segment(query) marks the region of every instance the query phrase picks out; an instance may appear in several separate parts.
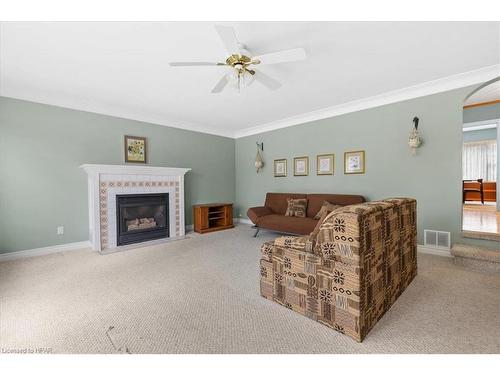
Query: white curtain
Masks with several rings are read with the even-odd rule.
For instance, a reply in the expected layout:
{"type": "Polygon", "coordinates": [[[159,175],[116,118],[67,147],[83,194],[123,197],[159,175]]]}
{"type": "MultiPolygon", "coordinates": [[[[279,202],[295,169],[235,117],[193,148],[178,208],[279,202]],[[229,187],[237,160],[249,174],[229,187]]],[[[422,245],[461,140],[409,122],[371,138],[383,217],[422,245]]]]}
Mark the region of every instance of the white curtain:
{"type": "Polygon", "coordinates": [[[463,145],[463,179],[468,179],[475,180],[481,178],[485,181],[497,181],[497,141],[480,141],[478,142],[465,142],[463,145]]]}

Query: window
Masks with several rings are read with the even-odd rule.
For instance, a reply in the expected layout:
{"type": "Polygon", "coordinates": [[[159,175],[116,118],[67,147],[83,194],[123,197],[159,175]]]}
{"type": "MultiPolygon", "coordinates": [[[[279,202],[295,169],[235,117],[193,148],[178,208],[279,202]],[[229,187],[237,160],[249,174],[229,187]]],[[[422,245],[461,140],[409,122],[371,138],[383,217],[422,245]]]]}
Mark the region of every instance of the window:
{"type": "Polygon", "coordinates": [[[467,142],[463,143],[463,179],[468,179],[475,180],[481,178],[485,181],[497,181],[497,143],[494,139],[489,141],[467,142]]]}

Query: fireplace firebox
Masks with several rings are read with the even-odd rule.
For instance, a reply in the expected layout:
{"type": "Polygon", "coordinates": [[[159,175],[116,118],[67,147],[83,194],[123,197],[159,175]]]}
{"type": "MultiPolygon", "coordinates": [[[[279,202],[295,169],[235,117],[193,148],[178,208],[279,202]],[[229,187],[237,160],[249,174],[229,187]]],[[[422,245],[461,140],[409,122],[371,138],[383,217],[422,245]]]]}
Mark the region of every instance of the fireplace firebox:
{"type": "Polygon", "coordinates": [[[159,194],[129,194],[116,196],[117,234],[117,246],[169,237],[169,193],[161,193],[159,194]]]}

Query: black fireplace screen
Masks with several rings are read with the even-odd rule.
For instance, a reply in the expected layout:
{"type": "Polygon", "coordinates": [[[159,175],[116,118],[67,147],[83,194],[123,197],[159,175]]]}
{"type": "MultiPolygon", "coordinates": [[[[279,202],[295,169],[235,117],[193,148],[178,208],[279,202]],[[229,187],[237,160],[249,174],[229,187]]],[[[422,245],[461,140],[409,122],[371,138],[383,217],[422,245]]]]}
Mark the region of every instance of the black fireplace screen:
{"type": "Polygon", "coordinates": [[[117,246],[122,245],[169,237],[169,213],[168,211],[169,193],[162,193],[160,194],[140,194],[116,195],[116,201],[117,207],[116,211],[117,217],[117,246]]]}

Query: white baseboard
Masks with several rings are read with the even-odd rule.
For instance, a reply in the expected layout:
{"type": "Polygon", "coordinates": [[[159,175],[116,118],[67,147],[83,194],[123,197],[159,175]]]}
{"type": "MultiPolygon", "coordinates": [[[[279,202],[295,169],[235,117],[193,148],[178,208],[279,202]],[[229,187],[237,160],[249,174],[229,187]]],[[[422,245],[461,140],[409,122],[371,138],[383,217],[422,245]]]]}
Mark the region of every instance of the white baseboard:
{"type": "Polygon", "coordinates": [[[452,256],[449,249],[443,248],[439,248],[431,247],[423,245],[417,245],[417,251],[420,253],[435,255],[447,257],[452,257],[452,256]]]}
{"type": "Polygon", "coordinates": [[[91,245],[89,241],[84,241],[80,242],[77,242],[58,245],[32,249],[0,254],[0,262],[38,256],[49,254],[62,252],[82,249],[87,248],[91,248],[91,245]]]}
{"type": "Polygon", "coordinates": [[[243,224],[253,225],[253,222],[251,220],[243,218],[238,218],[233,220],[235,221],[235,222],[243,224]]]}
{"type": "MultiPolygon", "coordinates": [[[[0,262],[44,255],[87,248],[91,248],[91,245],[89,241],[84,241],[80,242],[77,242],[45,247],[0,254],[0,262]]],[[[447,257],[452,257],[449,249],[441,249],[422,245],[418,245],[417,249],[419,253],[429,254],[447,257]]],[[[249,219],[237,218],[234,221],[241,224],[254,225],[249,219]]],[[[185,230],[193,230],[193,225],[187,225],[185,230]]]]}

